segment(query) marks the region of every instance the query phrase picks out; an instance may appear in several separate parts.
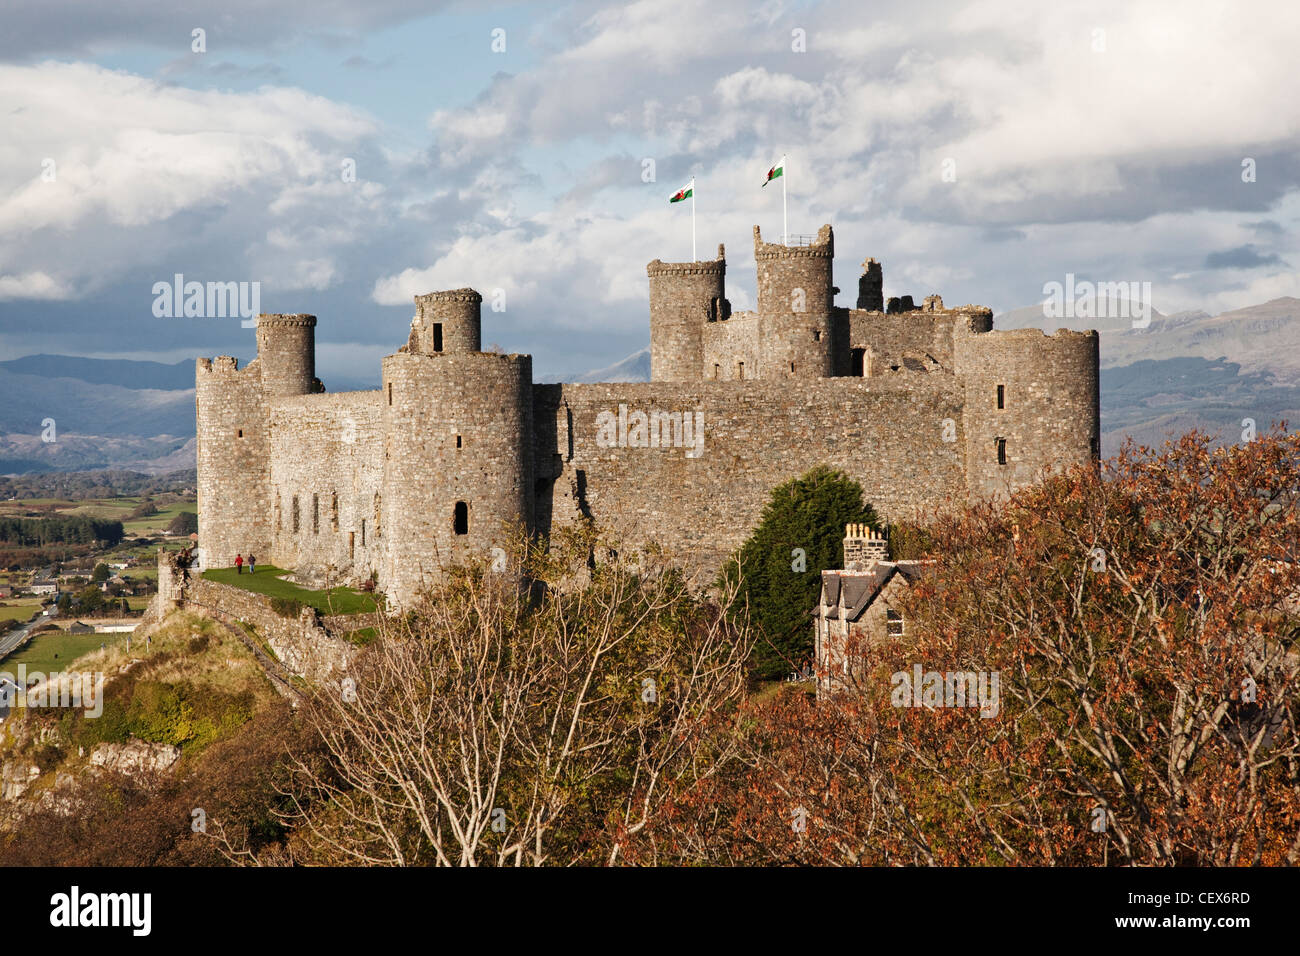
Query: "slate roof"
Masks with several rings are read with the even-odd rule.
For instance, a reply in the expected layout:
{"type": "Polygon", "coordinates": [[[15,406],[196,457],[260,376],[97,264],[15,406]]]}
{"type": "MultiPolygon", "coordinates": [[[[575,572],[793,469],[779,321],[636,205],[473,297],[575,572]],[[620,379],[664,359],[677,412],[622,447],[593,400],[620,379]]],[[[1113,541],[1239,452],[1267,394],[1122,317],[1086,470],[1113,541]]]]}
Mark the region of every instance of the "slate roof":
{"type": "Polygon", "coordinates": [[[823,571],[822,576],[822,603],[831,606],[827,613],[827,619],[839,619],[840,607],[844,607],[844,616],[847,621],[857,621],[895,574],[902,574],[909,583],[917,579],[922,572],[922,562],[916,561],[878,562],[869,571],[823,571]]]}

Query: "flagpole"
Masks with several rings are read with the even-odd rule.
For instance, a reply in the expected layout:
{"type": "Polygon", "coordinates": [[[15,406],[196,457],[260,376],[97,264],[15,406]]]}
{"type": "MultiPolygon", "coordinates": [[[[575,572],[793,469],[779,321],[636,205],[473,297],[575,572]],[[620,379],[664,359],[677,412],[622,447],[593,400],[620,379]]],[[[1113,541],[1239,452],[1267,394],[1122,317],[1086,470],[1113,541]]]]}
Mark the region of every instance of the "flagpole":
{"type": "Polygon", "coordinates": [[[691,181],[692,215],[692,262],[697,261],[696,246],[696,233],[695,194],[694,190],[695,182],[694,176],[691,181]]]}
{"type": "Polygon", "coordinates": [[[788,217],[787,186],[788,174],[785,168],[786,164],[786,158],[783,154],[782,161],[783,201],[783,244],[788,246],[788,217]]]}

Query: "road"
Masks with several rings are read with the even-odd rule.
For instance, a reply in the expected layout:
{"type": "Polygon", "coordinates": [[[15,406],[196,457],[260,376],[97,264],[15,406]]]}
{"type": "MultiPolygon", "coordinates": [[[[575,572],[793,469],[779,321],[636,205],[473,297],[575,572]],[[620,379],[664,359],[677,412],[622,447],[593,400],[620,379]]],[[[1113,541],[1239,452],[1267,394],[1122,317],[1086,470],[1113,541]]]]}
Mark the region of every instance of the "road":
{"type": "Polygon", "coordinates": [[[55,612],[51,615],[39,614],[32,620],[19,629],[8,632],[0,637],[0,660],[6,657],[25,641],[29,633],[35,628],[45,623],[50,623],[57,614],[57,607],[51,606],[55,612]]]}

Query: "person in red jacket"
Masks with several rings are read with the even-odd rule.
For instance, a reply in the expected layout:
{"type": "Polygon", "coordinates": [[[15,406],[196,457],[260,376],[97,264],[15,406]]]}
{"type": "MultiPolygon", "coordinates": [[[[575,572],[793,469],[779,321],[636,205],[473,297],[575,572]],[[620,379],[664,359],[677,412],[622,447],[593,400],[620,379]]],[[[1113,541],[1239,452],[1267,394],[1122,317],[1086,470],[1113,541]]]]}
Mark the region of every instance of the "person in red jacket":
{"type": "Polygon", "coordinates": [[[237,570],[237,574],[242,574],[243,559],[242,554],[237,554],[235,564],[237,570]]]}

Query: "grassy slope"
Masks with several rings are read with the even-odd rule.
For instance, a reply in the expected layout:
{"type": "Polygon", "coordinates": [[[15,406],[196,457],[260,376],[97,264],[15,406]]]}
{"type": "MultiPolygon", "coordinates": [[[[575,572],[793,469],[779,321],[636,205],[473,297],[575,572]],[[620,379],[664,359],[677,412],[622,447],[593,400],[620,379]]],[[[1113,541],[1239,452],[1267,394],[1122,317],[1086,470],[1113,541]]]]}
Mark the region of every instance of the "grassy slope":
{"type": "Polygon", "coordinates": [[[203,572],[203,577],[208,580],[241,588],[248,591],[268,596],[295,599],[326,614],[352,614],[373,612],[378,608],[373,597],[342,586],[323,591],[314,591],[302,588],[281,578],[287,571],[271,566],[259,565],[257,574],[239,573],[233,568],[213,569],[203,572]]]}

